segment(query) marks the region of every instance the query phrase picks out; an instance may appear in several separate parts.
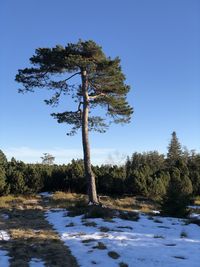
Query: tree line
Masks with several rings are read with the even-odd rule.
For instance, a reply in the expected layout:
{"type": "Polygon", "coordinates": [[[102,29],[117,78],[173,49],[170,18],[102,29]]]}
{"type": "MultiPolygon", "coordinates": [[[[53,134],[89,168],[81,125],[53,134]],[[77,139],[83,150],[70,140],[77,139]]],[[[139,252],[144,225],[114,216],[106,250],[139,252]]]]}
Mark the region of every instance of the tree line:
{"type": "MultiPolygon", "coordinates": [[[[169,197],[170,193],[173,202],[174,196],[183,194],[185,199],[187,195],[191,195],[195,196],[200,195],[200,154],[192,151],[183,150],[179,142],[175,132],[174,132],[168,148],[167,156],[155,151],[140,153],[134,152],[131,157],[128,157],[124,165],[119,166],[115,165],[111,165],[91,166],[96,178],[97,192],[101,195],[120,196],[125,195],[140,195],[155,200],[163,199],[168,195],[168,202],[168,206],[170,201],[169,197]]],[[[87,193],[87,182],[84,173],[84,164],[83,160],[73,160],[68,164],[59,165],[55,164],[51,165],[47,164],[27,164],[21,161],[17,161],[13,157],[9,162],[4,153],[0,150],[0,192],[2,196],[9,193],[16,194],[31,194],[46,191],[54,191],[58,190],[79,193],[87,193]]]]}

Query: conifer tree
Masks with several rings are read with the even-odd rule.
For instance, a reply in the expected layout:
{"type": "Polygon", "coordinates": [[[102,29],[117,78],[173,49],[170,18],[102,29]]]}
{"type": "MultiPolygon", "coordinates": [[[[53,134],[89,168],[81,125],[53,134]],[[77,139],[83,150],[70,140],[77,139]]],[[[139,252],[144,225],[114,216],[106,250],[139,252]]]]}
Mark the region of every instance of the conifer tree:
{"type": "Polygon", "coordinates": [[[168,147],[167,160],[168,164],[171,166],[175,165],[176,161],[181,157],[182,153],[181,145],[178,139],[175,130],[172,134],[172,137],[170,143],[168,147]]]}
{"type": "Polygon", "coordinates": [[[1,149],[0,151],[0,165],[1,167],[5,167],[7,163],[7,159],[5,155],[1,149]]]}
{"type": "Polygon", "coordinates": [[[42,161],[42,164],[52,165],[54,163],[55,157],[52,155],[48,153],[43,153],[43,155],[45,156],[41,157],[42,161]]]}
{"type": "Polygon", "coordinates": [[[0,166],[0,195],[4,193],[5,190],[4,190],[6,186],[6,176],[5,169],[0,166]]]}
{"type": "Polygon", "coordinates": [[[33,92],[35,88],[45,88],[53,92],[51,98],[45,100],[46,104],[54,106],[58,104],[63,95],[71,95],[77,106],[76,110],[65,110],[59,113],[53,113],[52,115],[60,123],[67,123],[73,127],[69,133],[71,135],[76,133],[78,129],[82,129],[82,138],[84,161],[85,175],[88,182],[88,191],[89,201],[93,203],[98,203],[94,174],[91,167],[90,149],[88,131],[93,130],[101,132],[105,132],[111,122],[120,123],[126,123],[130,122],[131,115],[133,111],[126,99],[127,93],[131,90],[129,86],[125,84],[125,77],[121,70],[119,58],[112,59],[104,54],[101,47],[97,45],[94,41],[80,41],[74,44],[70,43],[66,47],[58,46],[52,48],[42,48],[36,49],[35,55],[30,58],[30,63],[34,66],[29,68],[21,69],[16,76],[16,81],[23,84],[23,88],[18,92],[33,92]],[[96,115],[97,113],[92,114],[92,110],[99,106],[106,109],[106,118],[96,115]],[[71,84],[71,80],[75,77],[81,77],[77,87],[77,81],[71,84]],[[67,72],[70,76],[66,77],[67,72]]]}
{"type": "Polygon", "coordinates": [[[161,210],[164,215],[166,215],[174,217],[183,217],[187,215],[188,214],[188,210],[187,206],[190,204],[192,193],[193,190],[191,181],[187,175],[188,174],[181,174],[180,170],[176,167],[172,167],[170,181],[165,195],[163,198],[161,206],[161,210]]]}

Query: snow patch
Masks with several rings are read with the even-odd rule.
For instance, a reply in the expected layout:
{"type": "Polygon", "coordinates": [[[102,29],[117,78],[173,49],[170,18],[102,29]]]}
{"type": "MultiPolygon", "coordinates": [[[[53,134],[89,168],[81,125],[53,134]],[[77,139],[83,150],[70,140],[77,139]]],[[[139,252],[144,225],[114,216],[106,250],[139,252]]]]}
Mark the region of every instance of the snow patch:
{"type": "Polygon", "coordinates": [[[9,215],[5,214],[1,214],[1,217],[4,219],[9,219],[9,215]]]}
{"type": "Polygon", "coordinates": [[[189,217],[193,219],[199,219],[200,221],[200,214],[195,213],[191,213],[189,217]]]}
{"type": "Polygon", "coordinates": [[[40,196],[48,198],[52,197],[52,193],[47,192],[43,192],[38,194],[40,195],[40,196]]]}
{"type": "MultiPolygon", "coordinates": [[[[0,230],[0,240],[8,241],[10,238],[9,234],[5,231],[4,230],[0,230]]],[[[0,264],[0,266],[1,266],[1,265],[0,264]]]]}
{"type": "Polygon", "coordinates": [[[131,221],[115,218],[113,222],[105,221],[101,219],[87,219],[87,222],[93,222],[97,225],[91,227],[83,225],[82,216],[68,217],[66,211],[62,210],[46,212],[47,221],[52,224],[54,228],[59,234],[61,238],[70,249],[72,253],[77,259],[78,263],[83,267],[93,266],[95,264],[101,267],[118,267],[120,262],[124,262],[130,267],[138,266],[143,267],[199,267],[200,255],[200,227],[194,224],[186,225],[184,220],[173,218],[168,218],[156,216],[155,220],[151,220],[145,215],[141,214],[139,221],[131,221]],[[117,260],[108,256],[108,251],[116,251],[120,256],[117,260]],[[98,249],[98,242],[102,242],[105,246],[104,249],[98,249]],[[182,232],[186,233],[185,237],[181,236],[182,232]]]}
{"type": "Polygon", "coordinates": [[[200,206],[196,205],[191,205],[189,206],[188,207],[188,208],[193,209],[200,209],[200,206]]]}

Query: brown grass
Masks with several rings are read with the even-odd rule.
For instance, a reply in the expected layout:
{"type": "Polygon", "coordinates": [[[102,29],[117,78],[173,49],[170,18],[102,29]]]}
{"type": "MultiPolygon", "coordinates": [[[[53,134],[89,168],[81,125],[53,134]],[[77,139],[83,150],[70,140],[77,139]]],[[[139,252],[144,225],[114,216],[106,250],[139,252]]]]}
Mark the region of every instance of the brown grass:
{"type": "Polygon", "coordinates": [[[127,197],[117,198],[105,197],[107,198],[102,197],[101,200],[102,204],[108,207],[115,209],[123,210],[127,211],[131,211],[135,209],[139,210],[142,212],[148,213],[157,208],[156,204],[153,202],[148,200],[142,201],[136,199],[138,198],[134,197],[127,197]]]}
{"type": "Polygon", "coordinates": [[[63,243],[57,233],[53,230],[51,225],[45,219],[44,212],[48,209],[46,204],[44,204],[42,198],[39,196],[36,197],[32,196],[21,197],[8,196],[0,198],[0,226],[2,230],[6,230],[9,234],[11,238],[9,241],[0,241],[0,246],[8,251],[10,258],[10,267],[27,267],[31,258],[38,258],[44,261],[46,265],[52,267],[69,266],[74,267],[78,266],[76,260],[71,254],[69,250],[63,243]],[[9,219],[4,218],[3,214],[9,215],[9,219]]]}

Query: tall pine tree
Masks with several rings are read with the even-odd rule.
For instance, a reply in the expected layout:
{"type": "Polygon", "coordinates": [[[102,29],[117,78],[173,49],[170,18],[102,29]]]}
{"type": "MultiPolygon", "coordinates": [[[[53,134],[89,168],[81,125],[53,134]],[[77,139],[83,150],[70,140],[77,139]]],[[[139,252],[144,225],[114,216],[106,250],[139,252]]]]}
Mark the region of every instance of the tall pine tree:
{"type": "Polygon", "coordinates": [[[183,151],[182,153],[181,145],[178,139],[175,130],[172,134],[172,136],[169,146],[168,145],[167,161],[170,166],[174,166],[176,164],[177,160],[179,160],[182,155],[183,151]]]}
{"type": "Polygon", "coordinates": [[[36,49],[35,55],[30,58],[30,63],[34,66],[29,68],[21,69],[16,76],[16,81],[23,84],[23,88],[18,91],[23,92],[33,92],[35,88],[45,88],[53,92],[51,98],[45,100],[46,104],[54,106],[58,104],[62,96],[67,95],[71,95],[70,101],[73,99],[77,106],[76,110],[65,110],[59,113],[53,113],[52,116],[57,119],[59,123],[66,123],[73,126],[69,134],[75,134],[79,128],[82,130],[82,139],[84,159],[85,175],[88,182],[88,191],[89,201],[93,203],[98,203],[98,200],[96,191],[95,178],[91,168],[90,149],[88,131],[93,130],[101,132],[105,132],[111,122],[120,123],[126,123],[130,122],[131,115],[133,111],[126,99],[130,87],[125,84],[125,77],[121,70],[119,58],[112,59],[104,54],[101,47],[97,45],[94,41],[80,41],[74,44],[70,43],[66,47],[58,46],[52,48],[42,48],[36,49]],[[97,113],[92,114],[92,110],[98,106],[105,108],[106,112],[105,117],[96,115],[97,113]],[[70,82],[75,76],[80,77],[79,84],[70,82]],[[70,76],[66,77],[67,72],[70,76]]]}

